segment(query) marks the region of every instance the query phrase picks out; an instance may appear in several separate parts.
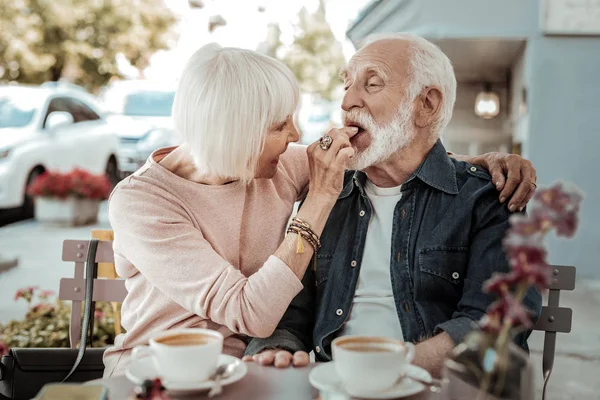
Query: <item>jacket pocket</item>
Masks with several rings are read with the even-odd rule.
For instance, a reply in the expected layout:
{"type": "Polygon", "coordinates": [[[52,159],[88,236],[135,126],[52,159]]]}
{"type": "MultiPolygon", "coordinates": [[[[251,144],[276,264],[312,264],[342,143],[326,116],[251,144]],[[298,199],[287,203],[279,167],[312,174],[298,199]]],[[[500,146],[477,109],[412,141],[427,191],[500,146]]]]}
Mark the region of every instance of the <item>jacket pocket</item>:
{"type": "Polygon", "coordinates": [[[422,300],[452,302],[458,302],[460,299],[465,275],[467,271],[468,255],[468,248],[464,247],[452,247],[441,246],[437,247],[430,247],[424,248],[419,251],[419,283],[417,296],[422,300]]]}

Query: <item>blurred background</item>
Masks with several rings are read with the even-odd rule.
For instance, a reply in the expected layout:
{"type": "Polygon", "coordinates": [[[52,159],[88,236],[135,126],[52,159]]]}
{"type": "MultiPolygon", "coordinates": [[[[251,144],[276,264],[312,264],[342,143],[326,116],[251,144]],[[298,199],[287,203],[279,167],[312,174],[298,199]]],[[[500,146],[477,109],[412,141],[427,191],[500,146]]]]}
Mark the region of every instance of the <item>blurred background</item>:
{"type": "MultiPolygon", "coordinates": [[[[181,143],[169,117],[178,77],[189,55],[208,42],[257,50],[285,62],[301,82],[302,100],[297,119],[304,143],[311,143],[329,128],[340,124],[340,105],[343,91],[337,74],[364,38],[373,33],[408,31],[434,41],[452,60],[458,82],[457,100],[452,121],[442,137],[446,147],[455,153],[473,155],[494,151],[520,154],[532,161],[538,172],[538,184],[549,184],[561,179],[573,182],[585,192],[581,227],[574,241],[549,240],[552,263],[577,266],[578,288],[563,298],[574,310],[574,332],[558,339],[564,374],[586,362],[590,372],[600,367],[600,326],[595,309],[600,303],[600,214],[597,207],[600,191],[596,176],[600,138],[597,115],[600,105],[600,0],[323,0],[0,0],[0,324],[25,315],[27,304],[12,301],[16,289],[35,286],[55,290],[61,277],[71,273],[70,266],[60,261],[61,242],[65,239],[89,238],[91,230],[111,230],[106,217],[106,201],[98,201],[89,218],[64,223],[74,211],[36,204],[35,195],[74,180],[70,173],[76,167],[91,174],[85,185],[97,187],[100,177],[113,184],[139,168],[154,149],[181,143]],[[48,171],[62,172],[34,193],[26,188],[48,171]],[[52,215],[64,214],[62,224],[52,220],[52,215]]],[[[556,398],[600,398],[598,381],[584,372],[562,384],[556,398]]],[[[533,354],[539,354],[542,345],[532,345],[533,354]]]]}

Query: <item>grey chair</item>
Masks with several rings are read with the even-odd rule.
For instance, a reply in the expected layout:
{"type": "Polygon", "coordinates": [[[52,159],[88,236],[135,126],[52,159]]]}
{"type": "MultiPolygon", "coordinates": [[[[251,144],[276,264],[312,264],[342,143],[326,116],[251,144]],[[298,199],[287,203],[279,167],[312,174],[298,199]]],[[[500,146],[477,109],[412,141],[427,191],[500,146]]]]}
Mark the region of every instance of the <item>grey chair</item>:
{"type": "Polygon", "coordinates": [[[543,386],[542,399],[546,400],[546,391],[548,382],[553,369],[555,354],[557,333],[570,333],[572,325],[572,309],[559,306],[560,294],[560,290],[567,290],[571,291],[575,289],[576,269],[574,266],[552,266],[553,270],[553,279],[549,287],[548,304],[542,307],[541,314],[533,330],[545,331],[544,341],[542,366],[544,382],[543,386]]]}
{"type": "MultiPolygon", "coordinates": [[[[75,262],[74,274],[74,278],[63,278],[60,280],[59,293],[59,299],[68,301],[72,301],[71,317],[70,324],[70,344],[72,348],[76,348],[80,338],[82,306],[85,298],[85,288],[84,269],[90,241],[88,240],[66,240],[63,242],[62,261],[75,262]]],[[[123,302],[127,294],[124,279],[106,279],[94,278],[93,301],[116,302],[123,302]]],[[[114,255],[112,247],[112,241],[99,241],[96,257],[96,262],[101,263],[114,263],[114,255]]]]}

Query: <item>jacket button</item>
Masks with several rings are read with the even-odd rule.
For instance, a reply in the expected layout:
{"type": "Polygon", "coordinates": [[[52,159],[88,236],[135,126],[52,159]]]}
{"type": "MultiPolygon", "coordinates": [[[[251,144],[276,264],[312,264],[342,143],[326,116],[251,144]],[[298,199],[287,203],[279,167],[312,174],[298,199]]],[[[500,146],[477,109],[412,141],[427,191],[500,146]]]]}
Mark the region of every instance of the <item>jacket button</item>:
{"type": "Polygon", "coordinates": [[[363,210],[361,210],[359,214],[360,217],[363,217],[365,215],[365,211],[363,210]]]}
{"type": "Polygon", "coordinates": [[[452,278],[456,280],[459,279],[460,276],[458,272],[453,272],[452,274],[452,278]]]}
{"type": "Polygon", "coordinates": [[[337,315],[339,316],[343,315],[343,310],[341,309],[337,309],[336,312],[337,315]]]}
{"type": "Polygon", "coordinates": [[[357,263],[354,259],[351,263],[351,265],[353,268],[357,266],[357,263]]]}
{"type": "Polygon", "coordinates": [[[476,172],[477,170],[477,168],[473,166],[469,169],[473,172],[476,172]]]}
{"type": "Polygon", "coordinates": [[[316,353],[320,353],[321,352],[321,348],[318,346],[317,345],[315,349],[316,353]]]}

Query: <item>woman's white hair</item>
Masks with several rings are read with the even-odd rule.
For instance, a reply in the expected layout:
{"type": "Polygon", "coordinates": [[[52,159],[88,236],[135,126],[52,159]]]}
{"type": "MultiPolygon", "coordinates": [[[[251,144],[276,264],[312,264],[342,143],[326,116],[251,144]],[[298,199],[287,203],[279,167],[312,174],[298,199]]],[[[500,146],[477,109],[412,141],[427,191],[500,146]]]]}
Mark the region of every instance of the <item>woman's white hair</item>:
{"type": "Polygon", "coordinates": [[[282,63],[265,55],[249,50],[234,48],[224,48],[214,43],[204,46],[194,53],[184,68],[175,97],[172,114],[175,128],[182,136],[189,149],[197,168],[204,175],[235,178],[247,183],[254,178],[260,155],[263,149],[268,128],[277,123],[285,121],[296,109],[299,99],[299,87],[293,73],[282,63]]]}
{"type": "Polygon", "coordinates": [[[363,47],[376,41],[384,39],[399,39],[409,42],[412,53],[410,57],[410,61],[409,65],[410,71],[409,98],[411,101],[420,94],[423,89],[428,86],[436,86],[441,90],[442,96],[442,107],[440,115],[437,121],[435,121],[432,131],[438,138],[451,119],[454,105],[456,98],[456,90],[457,84],[452,64],[448,57],[443,53],[439,47],[423,38],[413,34],[407,33],[388,33],[384,34],[378,34],[369,36],[360,46],[363,47]]]}

